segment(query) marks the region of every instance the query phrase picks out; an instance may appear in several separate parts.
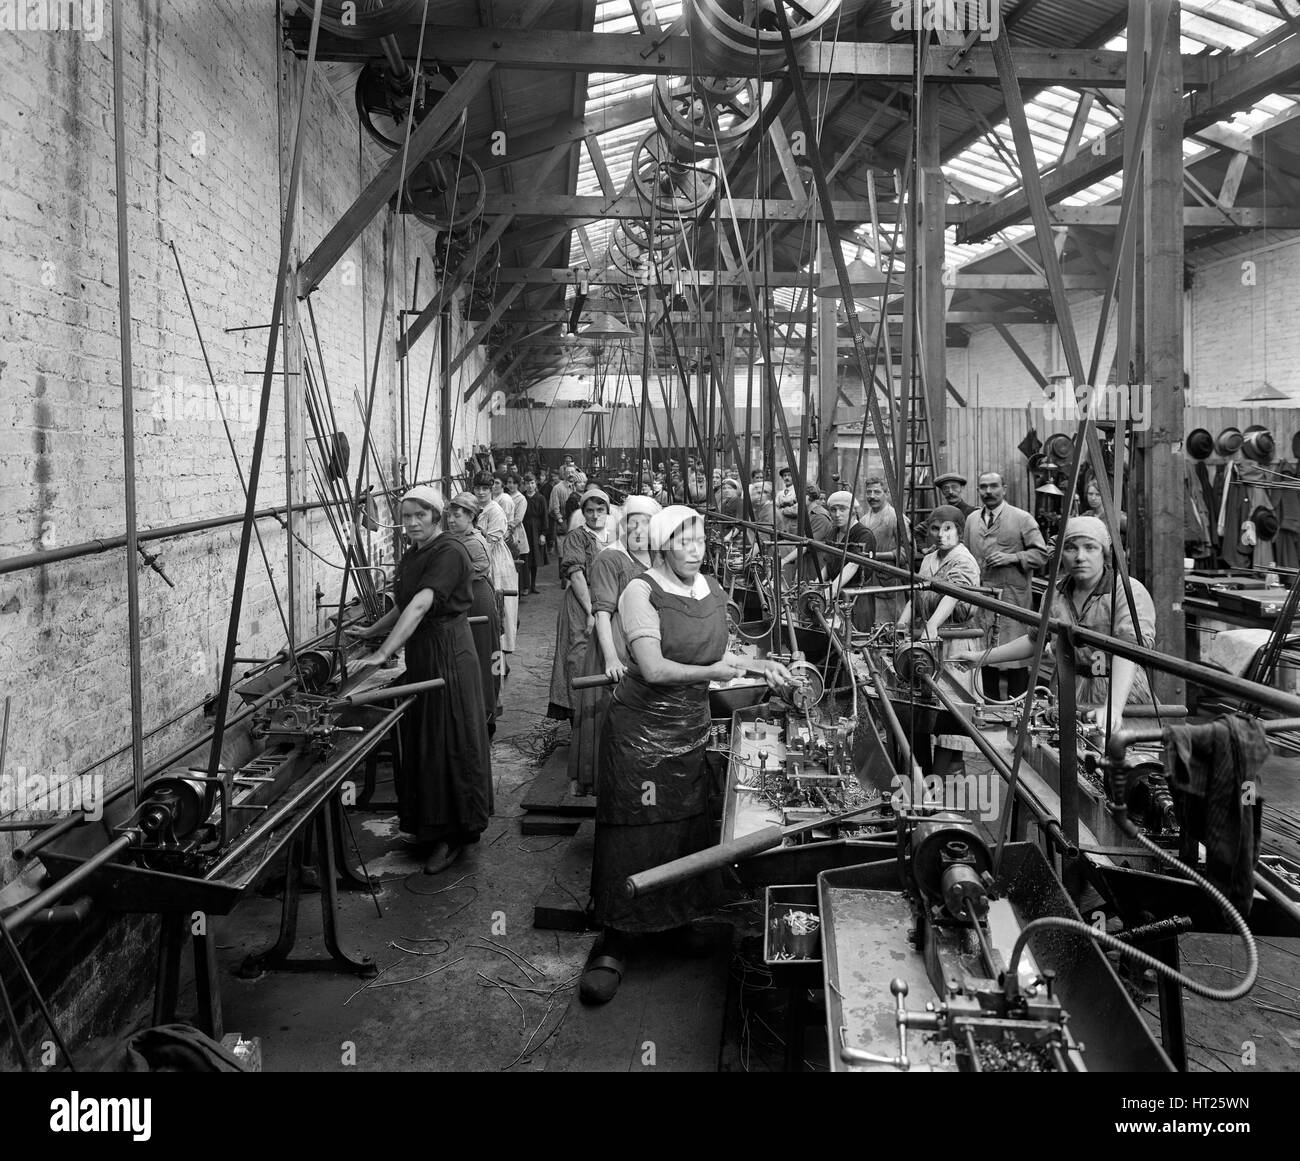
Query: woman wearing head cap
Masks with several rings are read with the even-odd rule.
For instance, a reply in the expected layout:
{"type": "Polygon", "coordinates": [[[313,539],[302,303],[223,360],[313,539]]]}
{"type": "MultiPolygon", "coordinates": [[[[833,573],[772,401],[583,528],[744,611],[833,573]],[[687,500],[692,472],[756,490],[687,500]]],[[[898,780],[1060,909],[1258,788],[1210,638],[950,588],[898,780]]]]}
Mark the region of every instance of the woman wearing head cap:
{"type": "MultiPolygon", "coordinates": [[[[715,875],[700,876],[636,899],[628,899],[623,886],[627,876],[708,847],[713,841],[704,758],[710,723],[708,699],[709,681],[728,681],[744,672],[740,659],[728,654],[727,598],[714,580],[699,573],[705,552],[704,520],[691,508],[673,505],[651,518],[649,533],[654,566],[626,584],[613,627],[618,656],[626,670],[613,691],[602,733],[597,778],[597,814],[592,879],[593,910],[604,931],[589,956],[579,989],[585,1003],[605,1003],[614,995],[623,977],[630,934],[674,933],[689,946],[692,920],[713,908],[717,884],[715,875]]],[[[788,671],[774,662],[761,663],[770,686],[785,690],[793,681],[788,671]]]]}
{"type": "MultiPolygon", "coordinates": [[[[1131,582],[1137,618],[1132,617],[1122,584],[1110,565],[1111,533],[1103,522],[1087,515],[1071,518],[1065,527],[1062,566],[1065,576],[1058,582],[1052,604],[1052,616],[1104,634],[1151,647],[1155,639],[1155,608],[1148,590],[1134,578],[1131,582]]],[[[1134,662],[1083,645],[1076,649],[1076,701],[1081,710],[1091,706],[1111,733],[1120,728],[1125,705],[1151,703],[1152,696],[1146,675],[1134,662]]],[[[986,663],[994,665],[1006,660],[1033,657],[1035,635],[1031,634],[990,651],[986,663]]]]}
{"type": "Polygon", "coordinates": [[[358,637],[383,641],[374,652],[351,663],[354,670],[383,664],[405,646],[405,676],[411,683],[442,677],[446,687],[420,694],[401,719],[403,761],[394,773],[401,831],[417,843],[429,847],[425,870],[432,875],[451,865],[466,846],[477,842],[490,817],[491,761],[479,665],[466,615],[473,604],[471,559],[463,543],[443,533],[440,525],[444,504],[436,488],[417,486],[404,495],[400,509],[402,527],[412,546],[398,564],[394,584],[395,608],[373,625],[355,632],[358,637]]]}
{"type": "MultiPolygon", "coordinates": [[[[493,492],[500,482],[489,472],[479,472],[474,479],[474,493],[480,505],[477,527],[486,540],[492,569],[491,579],[496,595],[501,625],[501,648],[506,655],[514,652],[518,615],[518,573],[513,554],[506,544],[511,518],[493,497],[493,492]]],[[[503,668],[509,673],[508,662],[503,668]]]]}
{"type": "MultiPolygon", "coordinates": [[[[843,588],[850,586],[863,570],[861,564],[846,559],[845,552],[874,557],[876,546],[875,535],[861,522],[858,505],[849,491],[837,491],[828,498],[827,505],[834,528],[834,533],[826,548],[820,551],[824,572],[824,579],[831,582],[831,600],[836,599],[843,588]]],[[[870,595],[861,595],[854,600],[851,618],[854,629],[862,631],[870,630],[874,623],[874,603],[870,595]]]]}
{"type": "MultiPolygon", "coordinates": [[[[647,497],[628,496],[621,519],[612,522],[609,546],[596,554],[590,566],[589,590],[596,623],[579,673],[584,676],[604,673],[618,681],[626,668],[619,659],[613,638],[612,619],[627,583],[650,567],[649,530],[651,518],[662,510],[657,503],[647,497]]],[[[600,735],[610,696],[608,687],[571,692],[575,734],[569,750],[569,775],[581,796],[594,793],[600,735]]]]}
{"type": "Polygon", "coordinates": [[[561,543],[559,568],[561,579],[568,581],[557,619],[557,630],[549,697],[548,717],[564,720],[572,719],[572,702],[571,681],[581,674],[588,643],[595,626],[595,616],[589,584],[589,570],[596,556],[609,542],[608,523],[610,508],[609,496],[601,489],[593,486],[585,491],[579,500],[583,522],[565,535],[561,543]]]}
{"type": "Polygon", "coordinates": [[[470,557],[473,570],[473,603],[469,614],[471,618],[486,618],[470,625],[479,659],[481,680],[490,736],[495,733],[497,708],[500,689],[500,627],[496,597],[491,582],[491,564],[486,539],[475,525],[481,510],[477,497],[471,492],[463,492],[453,497],[448,504],[445,519],[447,533],[463,543],[470,557]]]}

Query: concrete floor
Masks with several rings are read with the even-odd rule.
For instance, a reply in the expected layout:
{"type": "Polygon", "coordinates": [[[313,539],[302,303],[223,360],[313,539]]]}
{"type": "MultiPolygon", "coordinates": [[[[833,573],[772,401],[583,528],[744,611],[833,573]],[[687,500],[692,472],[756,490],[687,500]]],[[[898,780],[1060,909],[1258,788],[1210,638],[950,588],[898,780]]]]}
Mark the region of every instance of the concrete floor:
{"type": "MultiPolygon", "coordinates": [[[[496,811],[479,845],[446,872],[432,878],[398,840],[394,811],[350,811],[352,826],[378,891],[382,920],[368,892],[342,894],[339,921],[343,947],[372,957],[382,972],[373,982],[334,972],[305,974],[273,971],[249,982],[233,974],[245,955],[272,943],[279,919],[279,900],[254,895],[218,926],[226,1029],[262,1037],[264,1067],[270,1071],[391,1070],[458,1071],[545,1068],[557,1029],[576,993],[576,980],[593,939],[591,935],[536,931],[532,925],[533,901],[564,855],[565,838],[522,838],[519,833],[520,801],[534,774],[529,753],[552,729],[567,738],[568,726],[545,719],[559,590],[555,566],[543,572],[541,595],[522,598],[518,646],[502,694],[504,710],[492,748],[496,811]],[[506,947],[533,966],[527,971],[491,945],[506,947]],[[507,992],[482,977],[533,989],[507,992]]],[[[318,896],[303,896],[297,954],[320,954],[318,896]]],[[[375,800],[392,802],[391,782],[383,781],[375,800]]]]}
{"type": "MultiPolygon", "coordinates": [[[[576,1001],[576,982],[594,936],[533,929],[533,904],[559,868],[569,839],[520,836],[521,801],[537,770],[532,761],[553,731],[564,741],[569,728],[545,718],[559,588],[554,563],[542,573],[542,595],[522,598],[518,647],[502,696],[505,709],[492,750],[497,810],[478,848],[445,873],[431,878],[396,839],[396,816],[391,810],[348,813],[377,891],[382,919],[368,892],[341,894],[338,924],[345,949],[372,957],[382,973],[372,982],[336,972],[270,972],[250,982],[234,974],[245,956],[274,942],[280,915],[279,899],[254,894],[232,915],[216,922],[226,1030],[260,1037],[266,1071],[543,1071],[722,1071],[780,1068],[781,1004],[753,1018],[746,996],[751,985],[762,908],[733,902],[713,956],[686,964],[649,949],[631,969],[617,999],[605,1009],[586,1009],[576,1001]],[[490,980],[516,985],[508,993],[490,980]],[[527,970],[501,949],[527,961],[527,970]]],[[[1261,940],[1261,982],[1252,995],[1230,1006],[1186,997],[1192,1071],[1294,1071],[1300,1063],[1300,940],[1261,940]]],[[[1193,975],[1226,985],[1245,960],[1239,945],[1227,937],[1196,935],[1181,939],[1184,964],[1193,975]]],[[[321,955],[319,896],[303,895],[296,956],[321,955]]],[[[1300,798],[1291,762],[1269,784],[1270,793],[1292,804],[1300,798]]],[[[823,1032],[808,1029],[809,1067],[824,1067],[823,1032]]],[[[192,1000],[192,980],[182,980],[181,1019],[192,1000]]],[[[391,784],[382,781],[376,799],[391,801],[391,784]]],[[[1143,1009],[1158,1028],[1154,996],[1143,1009]]]]}

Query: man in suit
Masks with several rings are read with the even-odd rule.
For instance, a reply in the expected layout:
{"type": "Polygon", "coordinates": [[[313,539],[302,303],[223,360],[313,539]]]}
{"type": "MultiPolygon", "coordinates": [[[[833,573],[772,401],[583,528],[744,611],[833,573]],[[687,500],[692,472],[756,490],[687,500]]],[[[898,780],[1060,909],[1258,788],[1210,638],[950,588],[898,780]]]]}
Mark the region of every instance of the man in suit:
{"type": "MultiPolygon", "coordinates": [[[[965,543],[980,564],[981,585],[1000,591],[1000,599],[1024,609],[1032,609],[1032,575],[1048,558],[1047,546],[1033,514],[1006,503],[1004,482],[999,472],[991,471],[980,475],[978,485],[981,507],[966,518],[965,543]]],[[[991,630],[987,644],[1001,646],[1026,634],[1027,628],[1020,623],[986,613],[982,615],[986,630],[991,630]]],[[[1017,668],[1007,668],[1007,697],[1016,697],[1028,689],[1031,676],[1022,660],[1017,668]]],[[[1000,700],[999,678],[1003,670],[988,665],[982,672],[985,695],[992,700],[1000,700]]]]}

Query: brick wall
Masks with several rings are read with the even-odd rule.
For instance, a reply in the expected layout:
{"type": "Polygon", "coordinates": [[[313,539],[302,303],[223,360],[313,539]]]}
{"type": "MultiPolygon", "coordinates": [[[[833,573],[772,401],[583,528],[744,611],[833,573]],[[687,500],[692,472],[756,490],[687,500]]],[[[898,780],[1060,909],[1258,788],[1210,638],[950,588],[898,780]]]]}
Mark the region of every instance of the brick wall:
{"type": "MultiPolygon", "coordinates": [[[[147,528],[242,511],[243,498],[168,245],[177,247],[244,471],[251,459],[294,117],[276,118],[279,87],[297,107],[303,66],[280,51],[274,4],[245,0],[160,4],[139,0],[118,5],[123,22],[138,527],[147,528]]],[[[0,347],[0,559],[123,533],[124,522],[111,34],[95,42],[75,32],[0,32],[0,69],[7,93],[0,112],[0,276],[5,287],[0,347]]],[[[125,554],[118,550],[0,576],[0,689],[12,699],[6,770],[64,778],[130,740],[125,554]]],[[[145,729],[199,703],[216,689],[240,529],[235,526],[152,544],[175,588],[147,568],[139,572],[145,729]]],[[[374,221],[312,298],[338,424],[352,441],[350,484],[358,468],[362,422],[352,391],[367,388],[382,323],[384,223],[374,221]]],[[[354,111],[319,76],[308,99],[295,263],[311,250],[385,158],[379,150],[359,144],[354,111]]],[[[431,261],[419,227],[398,218],[387,339],[381,344],[373,427],[385,478],[395,479],[398,453],[398,374],[392,342],[393,310],[410,306],[416,259],[421,259],[422,300],[432,287],[431,261]]],[[[294,500],[317,499],[304,451],[305,418],[296,340],[290,348],[287,457],[284,376],[274,378],[259,494],[260,505],[284,504],[290,460],[294,500]]],[[[255,543],[240,626],[241,655],[267,655],[283,646],[284,632],[255,543]]],[[[316,584],[334,601],[340,573],[295,547],[299,635],[317,628],[316,584]]],[[[418,411],[437,344],[434,326],[409,359],[412,404],[418,411]]],[[[286,592],[286,536],[273,521],[261,521],[261,531],[282,601],[286,592]]],[[[302,538],[329,561],[342,558],[323,515],[299,517],[302,538]]],[[[459,407],[452,443],[462,450],[487,439],[487,414],[459,407]]],[[[203,728],[193,713],[147,742],[147,758],[203,728]]],[[[421,475],[430,476],[438,443],[436,370],[421,475]]],[[[0,833],[0,885],[13,878],[13,834],[0,833]]],[[[127,774],[120,760],[99,768],[112,786],[127,774]]],[[[477,352],[462,371],[471,380],[483,364],[477,352]]],[[[375,550],[391,560],[391,544],[376,538],[375,550]]],[[[456,346],[469,330],[456,315],[456,346]]]]}

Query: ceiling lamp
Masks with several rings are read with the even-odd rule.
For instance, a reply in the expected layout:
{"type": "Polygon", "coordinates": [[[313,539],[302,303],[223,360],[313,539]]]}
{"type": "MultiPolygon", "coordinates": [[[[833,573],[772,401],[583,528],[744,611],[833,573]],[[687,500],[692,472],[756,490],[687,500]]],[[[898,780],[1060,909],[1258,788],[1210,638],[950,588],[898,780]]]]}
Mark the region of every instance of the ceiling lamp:
{"type": "Polygon", "coordinates": [[[611,410],[599,402],[594,402],[585,408],[582,415],[601,416],[611,414],[611,410]]]}
{"type": "MultiPolygon", "coordinates": [[[[852,298],[855,300],[882,296],[892,287],[881,278],[880,271],[870,266],[859,257],[850,262],[847,267],[847,274],[852,298]]],[[[815,293],[817,298],[843,298],[841,286],[836,269],[833,265],[824,273],[815,293]]]]}
{"type": "Polygon", "coordinates": [[[1242,398],[1242,402],[1271,402],[1290,399],[1290,395],[1274,387],[1268,381],[1263,381],[1261,385],[1250,394],[1242,398]]]}
{"type": "Polygon", "coordinates": [[[610,314],[601,312],[594,317],[591,323],[578,332],[583,337],[604,341],[634,337],[636,332],[628,327],[622,322],[610,314]]]}

